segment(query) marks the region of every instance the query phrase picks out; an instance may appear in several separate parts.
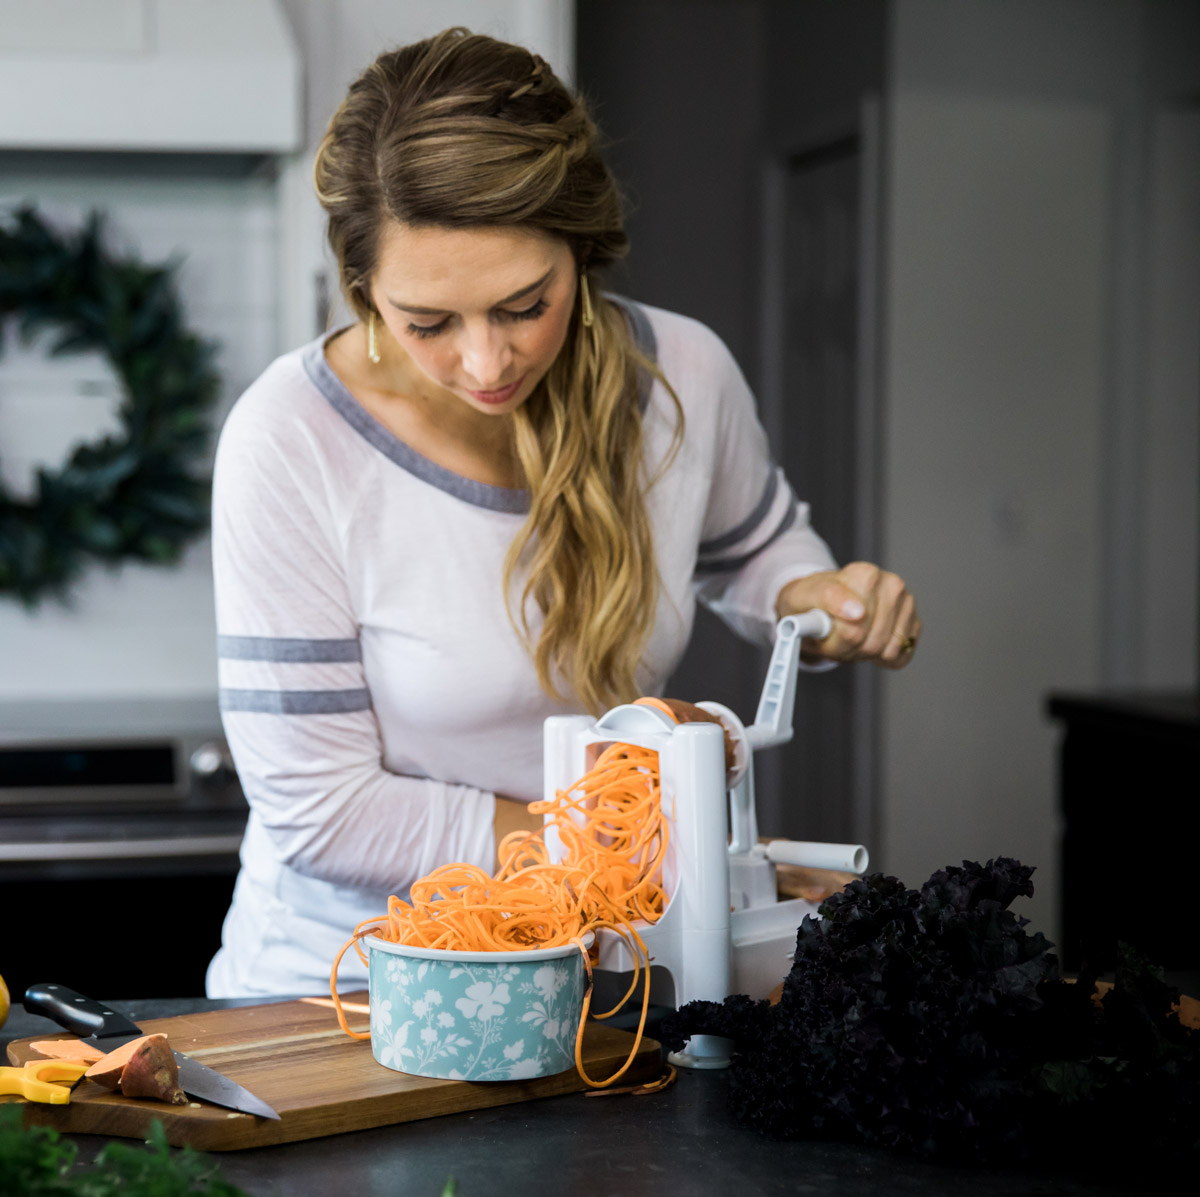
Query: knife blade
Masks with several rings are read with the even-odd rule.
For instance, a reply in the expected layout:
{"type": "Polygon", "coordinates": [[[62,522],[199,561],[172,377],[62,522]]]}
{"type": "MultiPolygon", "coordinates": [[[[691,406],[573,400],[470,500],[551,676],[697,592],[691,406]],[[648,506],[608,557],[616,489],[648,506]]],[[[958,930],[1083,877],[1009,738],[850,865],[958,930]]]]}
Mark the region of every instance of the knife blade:
{"type": "MultiPolygon", "coordinates": [[[[125,1015],[59,984],[41,983],[28,987],[22,1003],[28,1012],[46,1017],[78,1035],[87,1043],[106,1053],[146,1033],[125,1015]]],[[[187,1055],[173,1050],[179,1069],[179,1083],[185,1093],[223,1107],[277,1120],[281,1117],[273,1108],[242,1086],[187,1055]]]]}

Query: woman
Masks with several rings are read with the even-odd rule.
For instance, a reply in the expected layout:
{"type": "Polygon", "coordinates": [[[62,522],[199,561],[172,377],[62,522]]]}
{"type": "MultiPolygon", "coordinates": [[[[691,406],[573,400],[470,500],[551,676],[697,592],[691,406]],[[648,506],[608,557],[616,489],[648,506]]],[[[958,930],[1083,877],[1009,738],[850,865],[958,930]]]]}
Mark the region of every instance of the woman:
{"type": "Polygon", "coordinates": [[[596,275],[626,251],[619,200],[584,105],[529,51],[456,29],[380,57],[352,86],[317,152],[316,182],[354,323],[276,361],[237,403],[222,432],[214,481],[214,554],[223,719],[251,810],[233,904],[207,982],[212,996],[317,992],[350,929],[435,866],[458,859],[490,867],[500,835],[536,823],[523,804],[541,796],[543,719],[658,693],[686,648],[697,595],[741,633],[767,644],[778,616],[819,605],[835,616],[834,632],[805,658],[905,665],[921,631],[914,604],[899,577],[862,562],[839,570],[768,454],[747,386],[720,340],[694,320],[603,296],[596,275]]]}

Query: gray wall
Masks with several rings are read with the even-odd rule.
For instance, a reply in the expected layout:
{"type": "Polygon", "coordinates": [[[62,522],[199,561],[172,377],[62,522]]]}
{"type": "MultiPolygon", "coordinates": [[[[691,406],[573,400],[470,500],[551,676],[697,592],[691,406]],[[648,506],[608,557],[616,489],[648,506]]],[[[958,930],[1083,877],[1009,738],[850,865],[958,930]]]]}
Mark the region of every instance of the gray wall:
{"type": "Polygon", "coordinates": [[[718,331],[747,370],[753,371],[756,345],[757,172],[765,101],[765,81],[762,67],[763,5],[716,0],[578,0],[576,22],[577,79],[610,142],[607,157],[629,200],[628,231],[634,247],[625,269],[613,275],[613,284],[645,302],[694,315],[718,331]]]}
{"type": "MultiPolygon", "coordinates": [[[[1033,916],[1053,930],[1057,922],[1056,731],[1042,714],[1047,693],[1111,685],[1196,685],[1196,390],[1178,389],[1163,401],[1192,449],[1159,468],[1147,447],[1147,344],[1159,331],[1147,294],[1152,131],[1167,105],[1194,104],[1200,72],[1196,5],[1077,0],[902,0],[894,5],[887,112],[884,541],[922,598],[928,631],[912,676],[887,679],[883,715],[882,857],[902,876],[917,877],[955,858],[1010,853],[1039,866],[1033,916]],[[1174,648],[1152,666],[1142,632],[1159,614],[1144,604],[1151,513],[1146,503],[1151,478],[1171,492],[1172,553],[1157,554],[1180,612],[1169,633],[1174,648]]],[[[1184,338],[1183,357],[1194,351],[1200,311],[1193,310],[1184,338]]]]}
{"type": "MultiPolygon", "coordinates": [[[[796,399],[795,387],[767,385],[772,368],[764,326],[772,317],[763,311],[765,187],[769,164],[855,122],[862,95],[882,90],[885,7],[881,0],[842,5],[795,4],[781,0],[579,0],[576,19],[578,80],[609,140],[609,162],[628,193],[632,255],[612,279],[616,288],[646,302],[703,319],[723,337],[760,395],[762,415],[782,459],[786,449],[784,409],[796,399]]],[[[841,796],[850,773],[846,678],[800,689],[797,741],[759,760],[759,818],[764,833],[838,839],[866,834],[841,796]],[[812,741],[828,740],[832,731],[838,750],[814,754],[812,741]],[[828,802],[813,795],[838,794],[828,802]]],[[[717,620],[701,610],[691,648],[669,686],[672,695],[720,700],[751,720],[762,683],[767,657],[734,638],[717,620]]],[[[784,462],[796,488],[809,501],[815,500],[800,462],[784,462]]],[[[873,746],[865,745],[858,754],[873,761],[873,746]]]]}
{"type": "MultiPolygon", "coordinates": [[[[1048,693],[1111,686],[1197,686],[1197,412],[1200,407],[1200,132],[1200,6],[1175,0],[847,0],[843,3],[581,0],[577,13],[579,77],[616,142],[611,158],[636,200],[630,226],[635,248],[624,284],[633,296],[698,315],[724,336],[756,384],[762,379],[761,243],[763,166],[781,150],[845,125],[873,91],[882,98],[882,168],[874,185],[881,218],[875,289],[878,306],[877,556],[912,582],[928,629],[912,669],[876,676],[880,718],[861,751],[878,754],[871,847],[875,864],[915,884],[943,864],[1009,853],[1037,866],[1038,894],[1024,913],[1057,936],[1056,729],[1043,714],[1048,693]]],[[[684,697],[723,688],[751,703],[760,664],[702,626],[703,649],[687,661],[673,688],[684,697]]]]}
{"type": "MultiPolygon", "coordinates": [[[[652,305],[686,313],[708,323],[726,342],[755,386],[757,369],[759,164],[765,101],[762,4],[710,0],[578,0],[576,14],[576,60],[578,81],[608,141],[607,159],[627,195],[631,256],[609,276],[613,289],[652,305]]],[[[693,700],[715,699],[752,719],[763,655],[735,638],[715,617],[700,609],[689,652],[671,682],[668,693],[693,700]]]]}

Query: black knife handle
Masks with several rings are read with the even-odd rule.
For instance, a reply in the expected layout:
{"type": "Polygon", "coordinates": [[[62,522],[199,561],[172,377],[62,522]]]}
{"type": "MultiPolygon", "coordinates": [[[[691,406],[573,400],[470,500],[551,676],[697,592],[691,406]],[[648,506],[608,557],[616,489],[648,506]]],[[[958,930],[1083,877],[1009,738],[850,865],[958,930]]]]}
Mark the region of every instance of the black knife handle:
{"type": "Polygon", "coordinates": [[[93,1035],[102,1038],[119,1034],[141,1034],[138,1026],[125,1016],[62,985],[42,983],[28,987],[22,1003],[28,1012],[44,1016],[80,1036],[93,1035]]]}

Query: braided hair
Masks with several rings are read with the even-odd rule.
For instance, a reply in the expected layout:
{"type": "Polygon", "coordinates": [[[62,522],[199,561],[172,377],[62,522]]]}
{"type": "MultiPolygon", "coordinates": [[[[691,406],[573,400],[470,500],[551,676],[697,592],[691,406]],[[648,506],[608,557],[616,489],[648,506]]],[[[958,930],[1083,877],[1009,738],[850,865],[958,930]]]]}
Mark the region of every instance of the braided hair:
{"type": "MultiPolygon", "coordinates": [[[[377,267],[380,239],[389,222],[445,228],[519,226],[566,241],[580,271],[599,271],[628,252],[620,194],[598,150],[598,132],[582,100],[567,89],[542,58],[521,47],[454,27],[426,40],[383,53],[356,79],[330,124],[316,155],[315,178],[346,300],[362,321],[372,316],[370,282],[377,267]]],[[[541,686],[556,700],[573,698],[595,713],[642,692],[637,669],[653,626],[659,585],[644,493],[651,483],[643,465],[643,425],[637,383],[639,369],[666,380],[638,350],[620,309],[597,296],[591,327],[582,320],[582,287],[562,350],[529,399],[513,413],[512,438],[531,498],[528,517],[507,552],[502,583],[510,617],[531,653],[541,686]]],[[[682,436],[682,410],[668,384],[677,417],[671,454],[682,436]]]]}

